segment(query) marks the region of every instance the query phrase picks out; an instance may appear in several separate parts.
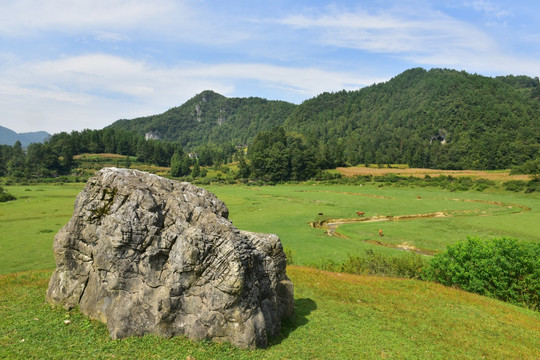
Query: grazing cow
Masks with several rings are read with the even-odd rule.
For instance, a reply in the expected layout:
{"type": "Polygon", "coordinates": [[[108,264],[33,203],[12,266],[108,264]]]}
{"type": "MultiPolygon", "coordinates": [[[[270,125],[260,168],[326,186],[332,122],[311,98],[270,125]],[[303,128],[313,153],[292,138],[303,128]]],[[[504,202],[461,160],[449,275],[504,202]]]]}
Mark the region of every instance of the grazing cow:
{"type": "Polygon", "coordinates": [[[319,212],[318,215],[325,215],[321,212],[319,212]]]}
{"type": "Polygon", "coordinates": [[[357,215],[361,217],[364,216],[365,212],[356,212],[357,215]]]}
{"type": "Polygon", "coordinates": [[[379,236],[382,236],[380,237],[384,236],[383,232],[380,228],[378,234],[379,232],[379,236]]]}
{"type": "Polygon", "coordinates": [[[416,197],[419,199],[421,199],[421,196],[419,195],[416,197]]]}

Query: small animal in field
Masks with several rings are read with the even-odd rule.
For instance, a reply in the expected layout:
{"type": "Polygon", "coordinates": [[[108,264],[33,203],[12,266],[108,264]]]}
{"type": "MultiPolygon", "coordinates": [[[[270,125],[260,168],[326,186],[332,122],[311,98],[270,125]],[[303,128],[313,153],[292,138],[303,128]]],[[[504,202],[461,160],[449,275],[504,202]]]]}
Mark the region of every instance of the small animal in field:
{"type": "Polygon", "coordinates": [[[419,195],[416,197],[419,199],[421,199],[421,196],[419,195]]]}
{"type": "Polygon", "coordinates": [[[359,211],[355,213],[360,217],[364,216],[365,212],[361,212],[359,211]]]}
{"type": "Polygon", "coordinates": [[[383,231],[380,229],[378,233],[380,237],[381,235],[381,237],[384,236],[383,231]]]}
{"type": "Polygon", "coordinates": [[[319,216],[323,215],[325,215],[321,212],[318,213],[319,216]]]}

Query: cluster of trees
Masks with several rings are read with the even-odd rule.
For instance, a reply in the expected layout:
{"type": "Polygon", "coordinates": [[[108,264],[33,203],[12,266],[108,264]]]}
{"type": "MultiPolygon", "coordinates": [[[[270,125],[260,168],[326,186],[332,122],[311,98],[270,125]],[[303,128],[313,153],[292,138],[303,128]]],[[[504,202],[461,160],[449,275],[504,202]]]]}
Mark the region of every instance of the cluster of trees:
{"type": "MultiPolygon", "coordinates": [[[[220,145],[206,144],[195,148],[196,161],[190,158],[179,143],[159,140],[147,140],[142,136],[130,131],[107,128],[101,130],[88,130],[57,133],[43,143],[33,143],[24,149],[20,142],[16,142],[13,146],[0,145],[0,176],[4,176],[16,178],[50,178],[68,174],[79,164],[74,159],[76,155],[87,153],[106,153],[130,156],[135,156],[138,162],[173,167],[173,176],[182,176],[191,174],[190,167],[211,166],[225,164],[233,161],[236,147],[231,144],[220,145]]],[[[200,172],[194,172],[199,177],[200,172]]]]}
{"type": "Polygon", "coordinates": [[[319,172],[324,169],[334,168],[337,163],[327,147],[315,141],[308,142],[303,136],[292,133],[288,133],[281,127],[277,127],[271,130],[259,132],[248,149],[247,157],[250,161],[249,166],[241,152],[238,157],[239,165],[239,177],[244,178],[250,177],[260,180],[275,182],[294,180],[300,181],[312,178],[319,172]]]}
{"type": "Polygon", "coordinates": [[[272,101],[256,97],[242,98],[228,98],[212,91],[207,90],[197,95],[180,106],[171,109],[162,114],[138,118],[130,120],[120,120],[112,124],[109,128],[128,130],[135,132],[141,135],[151,133],[164,140],[177,142],[188,149],[194,149],[210,143],[217,144],[249,144],[260,130],[268,130],[283,123],[296,107],[294,104],[282,101],[272,101]]]}
{"type": "Polygon", "coordinates": [[[386,82],[355,91],[322,94],[301,104],[285,122],[285,130],[298,132],[327,144],[337,143],[343,150],[343,160],[350,164],[375,163],[405,163],[413,167],[449,169],[497,169],[508,168],[538,157],[540,150],[538,135],[540,131],[540,103],[534,96],[538,88],[537,80],[525,77],[497,79],[450,70],[438,69],[427,71],[423,69],[411,69],[386,82]]]}
{"type": "Polygon", "coordinates": [[[69,134],[65,132],[53,135],[43,143],[32,143],[25,150],[19,141],[12,146],[4,145],[0,146],[0,176],[7,176],[17,178],[46,178],[69,174],[77,164],[74,160],[75,155],[85,153],[109,153],[136,156],[139,161],[165,166],[169,166],[172,155],[176,152],[182,152],[182,147],[178,144],[159,141],[147,141],[142,137],[130,132],[110,129],[103,130],[85,130],[81,132],[74,131],[69,134]]]}
{"type": "Polygon", "coordinates": [[[201,165],[208,162],[200,150],[209,144],[221,150],[219,162],[227,163],[234,156],[234,149],[222,144],[249,145],[258,133],[280,126],[289,132],[302,134],[307,145],[317,143],[328,148],[337,163],[358,164],[381,164],[404,163],[414,167],[449,169],[495,169],[510,168],[539,157],[540,147],[537,135],[540,131],[540,80],[524,76],[508,76],[493,78],[445,69],[426,70],[418,68],[406,71],[387,82],[373,85],[356,91],[342,91],[335,93],[324,93],[299,105],[256,98],[227,98],[211,91],[205,91],[185,103],[162,114],[130,120],[120,120],[109,128],[130,130],[142,135],[151,132],[166,140],[178,142],[186,148],[198,152],[201,165]]]}
{"type": "Polygon", "coordinates": [[[302,180],[311,178],[321,170],[344,165],[405,163],[412,167],[448,169],[491,169],[514,168],[516,172],[536,173],[540,153],[540,81],[524,76],[510,76],[491,78],[445,69],[426,70],[418,68],[406,71],[387,82],[350,92],[324,93],[299,105],[256,98],[227,98],[211,91],[205,91],[182,105],[159,115],[131,120],[121,120],[102,130],[87,130],[56,134],[43,144],[31,144],[26,150],[19,144],[0,147],[0,176],[29,177],[49,177],[68,173],[76,164],[73,156],[84,153],[109,153],[134,156],[141,162],[173,167],[173,176],[183,176],[197,168],[224,164],[237,160],[240,165],[240,177],[273,181],[302,180]],[[144,135],[150,132],[165,140],[146,140],[144,135]],[[183,149],[188,149],[198,155],[189,157],[183,149]],[[250,145],[246,160],[242,150],[250,145]]]}

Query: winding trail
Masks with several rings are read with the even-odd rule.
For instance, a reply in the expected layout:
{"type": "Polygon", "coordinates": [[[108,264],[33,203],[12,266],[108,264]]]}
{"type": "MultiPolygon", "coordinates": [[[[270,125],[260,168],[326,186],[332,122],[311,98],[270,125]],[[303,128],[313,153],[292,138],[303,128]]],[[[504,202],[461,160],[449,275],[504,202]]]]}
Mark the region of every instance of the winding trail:
{"type": "MultiPolygon", "coordinates": [[[[428,213],[393,216],[388,216],[380,215],[368,217],[346,218],[326,219],[309,223],[312,228],[321,228],[326,230],[326,235],[332,237],[349,238],[337,231],[338,227],[344,224],[381,222],[407,220],[450,217],[461,216],[470,216],[476,214],[476,216],[494,216],[499,214],[485,214],[485,212],[465,210],[461,211],[457,210],[451,211],[441,211],[428,213]]],[[[441,198],[441,200],[459,201],[477,203],[482,203],[511,208],[518,208],[522,210],[514,213],[521,213],[531,211],[531,208],[523,205],[512,203],[507,203],[496,201],[477,200],[473,199],[441,198]]],[[[397,245],[374,240],[368,240],[364,242],[381,246],[402,249],[400,250],[412,251],[426,255],[433,255],[435,251],[424,249],[420,249],[413,246],[406,242],[397,245]]],[[[351,193],[339,192],[347,194],[378,197],[374,195],[355,193],[351,193]]],[[[379,196],[381,198],[392,198],[379,196]]]]}

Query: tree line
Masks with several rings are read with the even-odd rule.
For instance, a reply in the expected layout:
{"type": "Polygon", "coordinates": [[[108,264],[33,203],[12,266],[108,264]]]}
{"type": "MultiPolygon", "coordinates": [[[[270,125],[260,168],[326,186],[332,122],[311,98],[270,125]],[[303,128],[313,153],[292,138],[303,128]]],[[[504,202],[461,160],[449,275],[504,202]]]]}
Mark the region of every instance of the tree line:
{"type": "Polygon", "coordinates": [[[182,147],[177,143],[147,140],[143,137],[128,131],[108,129],[102,130],[84,130],[80,132],[76,131],[69,133],[64,132],[53,135],[43,143],[32,143],[25,150],[19,141],[12,146],[0,145],[0,176],[4,176],[16,178],[47,178],[70,174],[73,168],[77,166],[77,162],[73,159],[76,155],[86,153],[107,153],[131,156],[136,156],[138,161],[164,166],[169,166],[173,153],[183,154],[182,147]]]}

